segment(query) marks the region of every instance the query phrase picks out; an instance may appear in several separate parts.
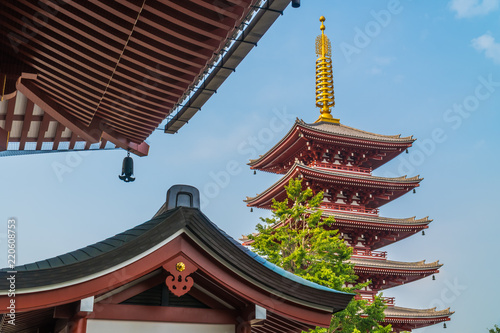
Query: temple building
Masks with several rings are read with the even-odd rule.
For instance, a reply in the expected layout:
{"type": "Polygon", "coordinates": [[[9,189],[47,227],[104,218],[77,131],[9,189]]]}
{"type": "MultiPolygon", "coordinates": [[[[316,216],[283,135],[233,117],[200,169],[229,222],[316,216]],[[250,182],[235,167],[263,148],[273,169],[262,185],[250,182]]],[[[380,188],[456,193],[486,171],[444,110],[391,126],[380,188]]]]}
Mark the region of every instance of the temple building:
{"type": "MultiPolygon", "coordinates": [[[[319,57],[316,62],[316,105],[320,110],[320,118],[313,123],[307,123],[298,119],[286,135],[267,152],[249,163],[251,169],[279,174],[283,177],[263,192],[244,201],[251,207],[270,209],[273,199],[281,201],[287,198],[284,186],[293,178],[300,178],[304,187],[310,187],[314,193],[325,192],[321,208],[326,216],[334,216],[336,221],[334,227],[339,229],[340,235],[354,249],[351,260],[360,282],[371,281],[369,287],[359,291],[360,297],[369,301],[380,291],[417,280],[437,273],[442,265],[438,262],[403,262],[388,260],[386,251],[376,251],[385,246],[401,240],[426,229],[432,220],[428,218],[388,218],[379,215],[379,207],[415,189],[423,179],[418,176],[389,178],[373,176],[372,172],[411,147],[415,139],[398,135],[383,135],[372,133],[346,126],[331,115],[331,109],[335,106],[330,42],[324,32],[324,16],[320,19],[322,32],[316,41],[316,52],[319,57]]],[[[449,309],[409,309],[395,306],[394,298],[386,298],[385,324],[391,324],[395,332],[407,331],[447,321],[452,313],[449,309]]]]}
{"type": "Polygon", "coordinates": [[[345,308],[354,295],[330,289],[298,277],[270,263],[253,253],[223,232],[200,211],[200,197],[197,188],[185,185],[175,185],[168,191],[166,202],[151,220],[98,243],[47,260],[0,270],[0,332],[47,333],[121,332],[234,333],[273,333],[306,331],[317,326],[328,328],[332,314],[345,308]]]}

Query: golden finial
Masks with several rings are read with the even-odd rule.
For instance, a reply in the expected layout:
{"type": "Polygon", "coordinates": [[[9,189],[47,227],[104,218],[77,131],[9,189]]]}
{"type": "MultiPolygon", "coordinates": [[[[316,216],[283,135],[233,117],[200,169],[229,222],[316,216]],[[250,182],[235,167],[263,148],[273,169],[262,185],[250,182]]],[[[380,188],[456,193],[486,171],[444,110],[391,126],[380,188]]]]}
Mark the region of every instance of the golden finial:
{"type": "Polygon", "coordinates": [[[324,16],[320,16],[321,28],[321,35],[317,36],[316,41],[316,53],[318,57],[316,61],[316,106],[320,108],[321,115],[316,122],[327,121],[325,122],[339,123],[339,119],[333,118],[331,114],[331,108],[333,108],[335,104],[334,98],[333,79],[333,75],[331,55],[331,45],[328,38],[324,32],[325,28],[324,21],[326,20],[324,16]]]}

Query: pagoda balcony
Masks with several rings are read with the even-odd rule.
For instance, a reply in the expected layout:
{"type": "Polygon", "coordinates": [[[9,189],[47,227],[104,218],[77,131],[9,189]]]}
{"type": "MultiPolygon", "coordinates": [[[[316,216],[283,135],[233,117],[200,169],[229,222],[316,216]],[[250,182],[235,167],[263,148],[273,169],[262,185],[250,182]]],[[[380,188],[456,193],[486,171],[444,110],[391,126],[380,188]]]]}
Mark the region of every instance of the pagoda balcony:
{"type": "Polygon", "coordinates": [[[390,307],[394,307],[395,305],[395,297],[382,297],[382,299],[384,302],[386,306],[390,307]]]}
{"type": "Polygon", "coordinates": [[[378,216],[379,210],[375,208],[367,208],[360,206],[340,204],[326,202],[322,202],[321,205],[321,209],[325,211],[333,212],[337,211],[338,212],[348,212],[358,214],[369,215],[373,215],[378,216]]]}
{"type": "Polygon", "coordinates": [[[385,251],[374,251],[354,248],[352,253],[352,257],[363,259],[387,260],[387,252],[385,251]]]}
{"type": "Polygon", "coordinates": [[[322,169],[327,170],[337,170],[346,171],[352,173],[366,175],[370,175],[372,170],[370,169],[372,168],[366,168],[351,166],[341,165],[329,163],[317,162],[315,161],[308,165],[308,166],[322,169]]]}
{"type": "MultiPolygon", "coordinates": [[[[357,300],[364,300],[371,304],[372,302],[373,304],[375,294],[373,293],[368,293],[361,291],[363,290],[358,290],[359,294],[357,294],[354,298],[357,300]]],[[[395,301],[395,297],[381,297],[382,300],[387,307],[394,307],[396,302],[395,301]]]]}

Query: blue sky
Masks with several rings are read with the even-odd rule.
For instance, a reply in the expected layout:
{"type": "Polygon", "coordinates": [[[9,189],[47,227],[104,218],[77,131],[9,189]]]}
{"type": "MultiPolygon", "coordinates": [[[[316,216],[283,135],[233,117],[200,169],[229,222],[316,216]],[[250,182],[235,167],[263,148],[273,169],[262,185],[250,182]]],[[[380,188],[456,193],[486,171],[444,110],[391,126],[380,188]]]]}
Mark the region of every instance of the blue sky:
{"type": "MultiPolygon", "coordinates": [[[[384,296],[395,296],[397,306],[420,308],[451,307],[455,312],[447,330],[455,333],[482,332],[500,322],[498,307],[499,289],[494,286],[499,274],[497,190],[500,184],[495,168],[500,162],[498,140],[500,93],[500,12],[498,0],[437,2],[397,1],[355,2],[324,0],[303,0],[300,9],[288,8],[250,54],[199,113],[174,136],[158,131],[149,138],[151,148],[149,157],[134,157],[136,182],[127,184],[118,180],[125,151],[113,151],[9,157],[0,159],[0,182],[2,186],[1,221],[13,216],[18,219],[18,263],[26,263],[51,257],[91,244],[148,220],[164,202],[167,189],[173,184],[190,184],[199,188],[203,197],[203,211],[213,221],[235,238],[252,231],[259,218],[269,213],[258,209],[251,213],[242,200],[264,190],[278,179],[276,175],[261,173],[253,175],[246,163],[271,147],[287,132],[296,117],[312,123],[319,114],[314,105],[314,39],[319,33],[319,17],[324,14],[327,34],[332,41],[336,104],[334,114],[343,124],[376,133],[414,135],[418,140],[410,151],[375,171],[378,176],[420,175],[425,178],[416,194],[408,194],[382,207],[380,215],[389,217],[430,216],[434,221],[424,236],[417,235],[387,247],[390,259],[403,261],[440,260],[444,265],[434,281],[428,278],[386,291],[384,296]],[[66,173],[56,172],[62,164],[66,173]]],[[[442,325],[416,331],[441,333],[442,325]]],[[[0,237],[5,252],[5,234],[2,230],[0,237]]],[[[0,263],[4,268],[7,259],[1,256],[0,263]]]]}

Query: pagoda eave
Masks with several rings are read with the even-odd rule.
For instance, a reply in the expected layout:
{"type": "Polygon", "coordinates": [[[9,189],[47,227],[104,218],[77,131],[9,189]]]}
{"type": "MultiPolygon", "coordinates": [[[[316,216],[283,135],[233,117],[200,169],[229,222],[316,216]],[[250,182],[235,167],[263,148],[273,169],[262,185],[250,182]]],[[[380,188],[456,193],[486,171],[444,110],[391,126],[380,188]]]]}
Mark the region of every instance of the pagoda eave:
{"type": "MultiPolygon", "coordinates": [[[[364,150],[367,155],[369,151],[383,152],[383,155],[373,155],[369,157],[363,162],[363,166],[375,169],[397,156],[412,145],[415,140],[409,137],[398,140],[395,136],[385,140],[377,140],[360,137],[354,137],[317,130],[309,126],[302,121],[298,120],[291,129],[280,142],[279,142],[264,155],[260,156],[258,159],[252,160],[248,164],[251,168],[269,172],[282,174],[288,171],[295,159],[300,158],[301,153],[309,149],[319,146],[339,147],[338,150],[344,150],[346,147],[350,149],[364,150]]],[[[336,125],[340,128],[347,128],[354,130],[346,126],[340,125],[336,125]]],[[[361,133],[366,133],[366,132],[355,130],[361,133]]]]}
{"type": "Polygon", "coordinates": [[[394,332],[411,331],[411,330],[425,327],[444,322],[450,321],[450,316],[455,313],[448,308],[443,310],[436,310],[435,308],[427,309],[414,309],[395,306],[389,306],[384,310],[385,316],[383,325],[391,324],[393,328],[394,332]]]}
{"type": "MultiPolygon", "coordinates": [[[[338,189],[343,188],[351,189],[353,193],[361,192],[365,192],[366,203],[364,206],[371,209],[377,208],[399,197],[413,189],[419,186],[419,182],[424,179],[418,177],[406,178],[406,176],[394,178],[376,177],[368,175],[347,174],[325,170],[316,169],[300,164],[295,164],[281,179],[265,191],[255,197],[246,199],[247,206],[262,208],[271,208],[273,198],[279,201],[286,199],[286,192],[284,187],[290,179],[298,177],[304,179],[303,186],[312,188],[314,192],[325,191],[325,198],[329,195],[328,190],[334,186],[338,189]]],[[[338,204],[332,202],[324,205],[326,209],[330,208],[337,209],[338,204]]]]}

